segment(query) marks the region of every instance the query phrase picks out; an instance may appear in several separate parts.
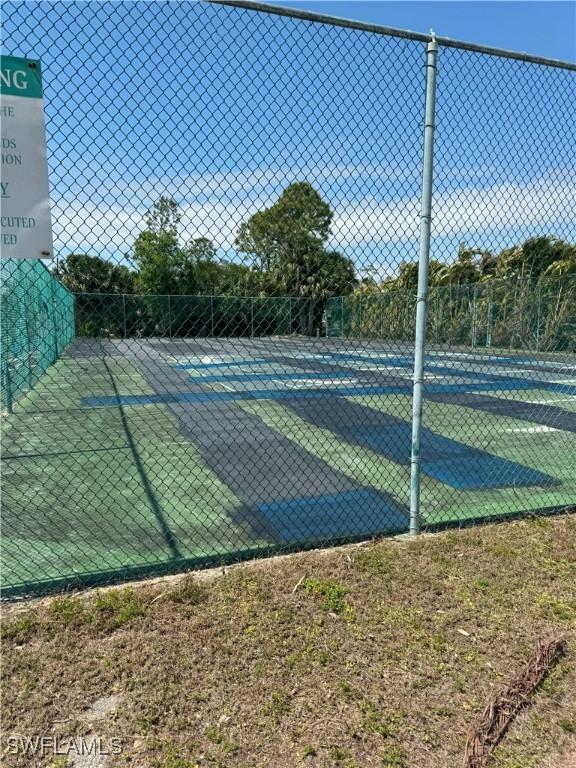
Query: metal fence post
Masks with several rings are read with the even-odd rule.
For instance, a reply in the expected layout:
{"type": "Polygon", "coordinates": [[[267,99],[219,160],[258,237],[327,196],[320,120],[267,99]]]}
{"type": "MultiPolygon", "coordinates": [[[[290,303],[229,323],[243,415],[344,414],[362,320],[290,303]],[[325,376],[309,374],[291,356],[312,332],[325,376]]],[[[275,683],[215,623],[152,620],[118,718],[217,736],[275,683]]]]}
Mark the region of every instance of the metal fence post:
{"type": "Polygon", "coordinates": [[[488,303],[487,312],[487,328],[486,347],[491,349],[492,343],[492,333],[493,311],[493,288],[494,287],[490,286],[488,303]]]}
{"type": "Polygon", "coordinates": [[[171,300],[171,296],[172,295],[168,294],[168,319],[169,329],[168,334],[169,332],[169,338],[172,338],[172,315],[171,300]]]}
{"type": "Polygon", "coordinates": [[[127,337],[127,328],[126,313],[126,309],[125,294],[122,294],[123,317],[123,338],[126,339],[127,337]]]}
{"type": "Polygon", "coordinates": [[[476,283],[473,287],[473,297],[472,316],[471,339],[472,348],[475,349],[477,342],[477,288],[476,283]]]}
{"type": "Polygon", "coordinates": [[[410,491],[410,534],[415,535],[420,529],[421,438],[422,428],[424,361],[426,334],[426,326],[431,220],[433,165],[435,112],[436,80],[436,66],[438,46],[434,34],[427,47],[423,169],[422,182],[419,257],[414,369],[410,491]]]}
{"type": "Polygon", "coordinates": [[[56,318],[56,310],[55,305],[56,303],[54,293],[54,285],[51,281],[50,286],[50,296],[51,316],[53,332],[53,340],[54,358],[53,362],[58,359],[60,351],[58,340],[58,330],[56,318]]]}
{"type": "Polygon", "coordinates": [[[539,280],[537,288],[538,297],[537,298],[537,314],[536,337],[535,344],[536,348],[536,352],[540,352],[540,329],[541,323],[542,305],[541,307],[542,301],[541,280],[539,280]]]}
{"type": "Polygon", "coordinates": [[[24,314],[25,330],[26,350],[25,354],[27,373],[27,386],[31,389],[33,385],[33,372],[32,365],[33,355],[31,343],[30,324],[26,304],[24,304],[24,314]]]}
{"type": "Polygon", "coordinates": [[[6,410],[8,414],[12,414],[13,412],[12,380],[10,368],[10,362],[8,358],[8,354],[4,354],[2,357],[2,361],[4,369],[4,381],[5,403],[6,410]]]}

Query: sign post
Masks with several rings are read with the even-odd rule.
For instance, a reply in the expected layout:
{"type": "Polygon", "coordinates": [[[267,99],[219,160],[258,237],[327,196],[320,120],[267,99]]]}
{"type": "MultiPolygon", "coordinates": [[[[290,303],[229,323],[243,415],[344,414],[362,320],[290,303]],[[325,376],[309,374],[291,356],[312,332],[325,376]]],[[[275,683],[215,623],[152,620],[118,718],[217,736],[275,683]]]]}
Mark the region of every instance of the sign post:
{"type": "Polygon", "coordinates": [[[40,61],[8,56],[0,56],[0,113],[1,135],[0,196],[0,245],[2,257],[9,258],[45,259],[53,257],[53,250],[45,135],[45,127],[40,61]]]}

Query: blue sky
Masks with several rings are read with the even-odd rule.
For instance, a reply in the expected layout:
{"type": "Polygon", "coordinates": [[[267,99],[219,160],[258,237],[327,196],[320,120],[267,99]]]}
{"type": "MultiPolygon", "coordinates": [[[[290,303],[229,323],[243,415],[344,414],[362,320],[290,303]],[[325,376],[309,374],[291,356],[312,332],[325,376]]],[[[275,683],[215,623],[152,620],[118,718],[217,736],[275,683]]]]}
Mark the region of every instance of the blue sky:
{"type": "Polygon", "coordinates": [[[307,0],[296,2],[289,0],[272,1],[272,4],[306,10],[425,33],[432,28],[438,36],[448,37],[475,43],[525,52],[535,55],[576,62],[576,4],[568,1],[558,2],[551,0],[544,2],[511,2],[495,0],[488,2],[477,2],[470,0],[447,2],[427,1],[383,2],[379,0],[368,2],[361,0],[336,2],[329,0],[322,2],[307,0]]]}
{"type": "MultiPolygon", "coordinates": [[[[330,245],[353,258],[360,272],[394,273],[401,262],[417,259],[421,175],[425,48],[424,43],[197,2],[145,2],[3,3],[5,53],[42,59],[55,245],[59,255],[82,251],[121,261],[129,254],[150,206],[161,195],[174,196],[183,211],[181,241],[200,236],[212,238],[222,257],[239,258],[233,240],[239,224],[255,211],[272,204],[290,182],[308,180],[335,211],[330,245]]],[[[432,256],[452,260],[460,242],[497,251],[540,233],[576,240],[575,168],[576,146],[573,72],[446,48],[439,53],[432,256]]],[[[441,34],[566,58],[569,4],[509,3],[306,3],[312,9],[425,31],[431,24],[441,34]],[[553,50],[547,29],[560,27],[558,50],[553,50]],[[541,48],[527,46],[539,34],[541,48]]]]}

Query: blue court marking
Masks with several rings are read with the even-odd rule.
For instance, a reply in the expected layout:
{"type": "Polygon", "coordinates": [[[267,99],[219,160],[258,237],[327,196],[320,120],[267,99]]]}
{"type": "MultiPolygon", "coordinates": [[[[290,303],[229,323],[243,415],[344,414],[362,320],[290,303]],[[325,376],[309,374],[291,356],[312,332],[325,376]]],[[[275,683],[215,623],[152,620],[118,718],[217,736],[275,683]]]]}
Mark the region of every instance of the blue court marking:
{"type": "MultiPolygon", "coordinates": [[[[201,375],[201,366],[177,366],[190,372],[194,371],[200,373],[195,379],[200,383],[219,383],[231,381],[242,382],[260,381],[263,383],[275,380],[284,381],[312,378],[329,379],[327,378],[340,379],[354,378],[355,370],[352,365],[348,371],[307,369],[300,369],[296,372],[285,371],[290,365],[282,363],[283,371],[272,371],[228,373],[213,375],[201,375]]],[[[431,373],[440,373],[448,376],[471,381],[504,381],[508,382],[511,377],[487,372],[462,371],[456,368],[430,363],[426,363],[426,370],[431,373]]],[[[335,353],[339,363],[349,363],[364,362],[385,367],[401,367],[407,370],[412,369],[413,365],[412,361],[405,358],[364,358],[360,356],[346,355],[342,353],[335,353]]],[[[386,375],[386,370],[358,371],[363,374],[386,375]]],[[[269,367],[273,367],[273,359],[269,359],[269,367]]],[[[393,376],[395,372],[391,371],[389,375],[393,376]]]]}
{"type": "Polygon", "coordinates": [[[378,533],[405,532],[408,526],[408,517],[401,507],[382,498],[377,492],[369,490],[354,490],[337,494],[277,501],[258,505],[258,510],[270,523],[285,542],[304,542],[308,540],[343,538],[359,535],[374,535],[378,533]]]}
{"type": "Polygon", "coordinates": [[[302,369],[298,371],[282,372],[238,373],[211,375],[201,375],[197,377],[192,377],[195,383],[217,383],[234,381],[238,382],[247,381],[260,381],[264,382],[276,380],[281,381],[319,379],[325,380],[330,379],[353,379],[355,375],[354,371],[327,371],[321,372],[302,369]]]}
{"type": "MultiPolygon", "coordinates": [[[[254,367],[273,367],[275,358],[249,360],[245,359],[214,363],[183,363],[172,366],[177,368],[200,374],[203,370],[216,369],[229,369],[233,367],[248,367],[248,372],[239,373],[221,374],[217,376],[197,376],[198,380],[208,383],[221,383],[227,381],[260,381],[264,383],[273,379],[290,380],[289,363],[285,362],[290,358],[289,352],[282,360],[283,373],[271,371],[254,372],[254,367]]],[[[511,376],[494,372],[469,370],[468,366],[480,363],[487,365],[493,363],[497,366],[509,365],[513,367],[523,364],[520,358],[513,359],[490,357],[467,358],[462,360],[447,358],[442,365],[442,355],[426,355],[425,370],[431,374],[439,374],[470,381],[491,382],[503,381],[509,389],[511,376]]],[[[293,360],[309,360],[312,367],[315,360],[329,365],[331,361],[340,366],[348,364],[353,377],[354,366],[360,363],[385,367],[400,367],[410,371],[413,367],[413,358],[409,356],[378,356],[362,355],[346,352],[329,352],[322,355],[315,355],[311,358],[294,355],[293,360]]],[[[341,377],[345,379],[348,373],[340,371],[330,372],[326,370],[318,372],[312,368],[299,370],[305,374],[315,373],[315,378],[341,377]]],[[[292,378],[310,378],[311,376],[296,374],[292,378]]],[[[526,359],[527,363],[539,363],[543,365],[547,361],[532,361],[526,359]]],[[[385,370],[381,371],[374,370],[374,374],[385,374],[385,370]]],[[[534,369],[534,374],[538,375],[538,370],[534,369]]]]}
{"type": "Polygon", "coordinates": [[[474,490],[537,486],[546,487],[559,486],[560,480],[529,467],[490,454],[480,455],[471,452],[461,458],[462,464],[458,465],[453,457],[434,461],[423,461],[422,466],[423,472],[441,482],[459,490],[474,490]]]}
{"type": "MultiPolygon", "coordinates": [[[[549,475],[509,460],[502,458],[439,434],[427,428],[422,429],[421,467],[425,474],[451,487],[462,490],[476,490],[484,488],[497,488],[558,485],[558,481],[549,475]]],[[[398,463],[406,465],[410,463],[410,449],[412,437],[411,423],[403,422],[388,416],[392,423],[377,427],[347,426],[340,430],[334,428],[337,424],[328,427],[345,439],[370,448],[398,463]]],[[[314,418],[308,418],[314,423],[314,418]]]]}
{"type": "Polygon", "coordinates": [[[479,354],[455,358],[446,353],[436,354],[428,353],[427,358],[434,359],[444,359],[447,361],[456,361],[460,360],[467,364],[493,364],[497,366],[503,367],[507,365],[518,366],[523,366],[528,365],[535,368],[542,367],[547,367],[558,368],[559,370],[570,367],[567,363],[553,360],[536,359],[528,357],[506,357],[485,355],[479,354]]]}
{"type": "Polygon", "coordinates": [[[273,355],[263,359],[247,359],[205,363],[173,363],[170,367],[186,370],[197,370],[197,371],[222,368],[223,369],[234,367],[259,367],[263,365],[268,365],[272,366],[277,364],[277,359],[281,360],[280,364],[286,366],[286,360],[290,359],[301,361],[308,361],[312,364],[317,362],[329,364],[334,362],[330,356],[323,355],[305,356],[282,354],[277,358],[273,355]]]}
{"type": "MultiPolygon", "coordinates": [[[[507,365],[529,365],[533,367],[551,367],[561,369],[569,367],[567,363],[556,361],[540,360],[528,357],[510,357],[476,354],[455,357],[449,353],[427,353],[425,357],[426,362],[433,364],[434,360],[450,363],[461,363],[466,365],[491,364],[503,367],[507,365]]],[[[368,355],[361,355],[350,352],[326,352],[332,357],[350,357],[354,355],[356,359],[365,360],[369,362],[375,360],[407,362],[413,365],[413,356],[409,355],[395,356],[384,356],[380,357],[378,352],[368,355]]]]}
{"type": "Polygon", "coordinates": [[[247,366],[258,366],[266,363],[270,363],[270,358],[266,359],[236,359],[226,362],[194,363],[183,363],[173,364],[172,367],[185,370],[194,369],[202,370],[206,369],[238,367],[246,365],[247,366]]]}
{"type": "MultiPolygon", "coordinates": [[[[80,399],[81,405],[89,407],[138,406],[168,403],[179,403],[248,400],[276,400],[288,398],[323,398],[330,394],[337,394],[343,396],[384,395],[396,394],[401,395],[411,395],[413,385],[407,380],[406,385],[360,386],[340,387],[337,392],[311,388],[276,390],[267,389],[236,391],[208,391],[171,393],[148,395],[94,396],[80,399]]],[[[509,377],[505,381],[451,384],[427,384],[425,390],[430,393],[454,393],[476,391],[525,390],[537,389],[560,392],[566,395],[576,395],[576,386],[570,386],[541,381],[529,381],[509,377]]]]}
{"type": "MultiPolygon", "coordinates": [[[[476,362],[474,361],[464,362],[462,368],[460,368],[460,362],[456,359],[453,365],[436,362],[437,358],[431,358],[427,357],[425,361],[425,371],[431,373],[445,374],[451,377],[469,379],[473,381],[479,380],[490,381],[499,381],[508,382],[512,377],[504,374],[487,371],[476,371],[470,370],[466,367],[476,362]]],[[[357,355],[350,355],[346,357],[338,355],[338,359],[340,363],[346,360],[350,362],[361,362],[384,366],[394,366],[409,369],[413,369],[413,359],[405,357],[389,358],[380,358],[376,357],[370,358],[357,355]]],[[[534,374],[538,374],[538,371],[534,370],[534,374]]]]}

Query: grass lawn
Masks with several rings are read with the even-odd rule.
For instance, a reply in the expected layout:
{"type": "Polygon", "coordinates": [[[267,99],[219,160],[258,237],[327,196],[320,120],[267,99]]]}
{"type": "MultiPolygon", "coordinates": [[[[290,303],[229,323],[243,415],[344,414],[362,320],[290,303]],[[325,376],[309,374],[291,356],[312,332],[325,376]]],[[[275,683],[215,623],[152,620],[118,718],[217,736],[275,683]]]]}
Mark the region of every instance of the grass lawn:
{"type": "MultiPolygon", "coordinates": [[[[568,515],[446,532],[413,540],[390,540],[257,562],[229,569],[168,578],[145,584],[3,607],[3,735],[101,736],[108,745],[113,737],[121,739],[122,754],[108,756],[101,766],[136,766],[144,768],[282,768],[295,766],[357,768],[448,768],[461,765],[466,735],[490,697],[523,668],[539,638],[563,635],[569,651],[513,724],[492,758],[491,768],[556,768],[576,750],[576,517],[568,515]]],[[[66,758],[37,760],[4,754],[5,766],[67,766],[66,758]]]]}

